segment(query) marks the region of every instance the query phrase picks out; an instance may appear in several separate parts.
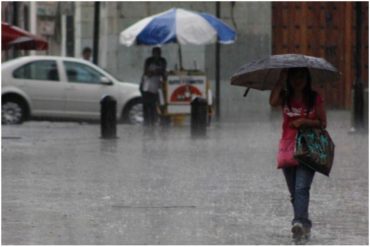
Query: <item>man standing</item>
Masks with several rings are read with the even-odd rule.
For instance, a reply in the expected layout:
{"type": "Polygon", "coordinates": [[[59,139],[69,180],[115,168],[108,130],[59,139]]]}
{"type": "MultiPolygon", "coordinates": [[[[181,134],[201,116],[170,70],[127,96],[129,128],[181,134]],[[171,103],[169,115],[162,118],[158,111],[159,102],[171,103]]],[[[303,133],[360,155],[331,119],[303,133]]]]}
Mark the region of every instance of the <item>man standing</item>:
{"type": "Polygon", "coordinates": [[[154,126],[157,119],[157,114],[158,90],[162,88],[162,84],[166,79],[166,71],[167,63],[165,59],[161,55],[161,49],[158,47],[154,47],[152,50],[152,56],[146,59],[144,67],[144,71],[142,79],[140,86],[140,90],[142,94],[143,102],[144,126],[154,126]]]}
{"type": "Polygon", "coordinates": [[[86,60],[90,62],[92,62],[92,56],[91,58],[92,53],[92,49],[89,47],[85,47],[83,50],[82,54],[82,58],[85,60],[86,60]]]}

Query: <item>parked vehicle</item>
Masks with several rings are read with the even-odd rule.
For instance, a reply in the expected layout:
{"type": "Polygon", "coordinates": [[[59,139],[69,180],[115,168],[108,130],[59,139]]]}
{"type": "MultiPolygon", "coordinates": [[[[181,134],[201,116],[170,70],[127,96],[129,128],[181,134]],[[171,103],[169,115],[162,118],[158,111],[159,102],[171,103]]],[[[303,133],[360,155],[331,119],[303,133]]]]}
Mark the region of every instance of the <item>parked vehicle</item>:
{"type": "Polygon", "coordinates": [[[117,119],[132,124],[137,124],[143,122],[141,93],[137,84],[125,82],[120,82],[107,72],[95,65],[87,61],[80,59],[65,57],[41,56],[26,56],[2,63],[2,124],[19,124],[28,119],[33,118],[49,118],[83,120],[98,120],[100,117],[100,101],[105,96],[111,96],[115,98],[117,102],[117,119]]]}

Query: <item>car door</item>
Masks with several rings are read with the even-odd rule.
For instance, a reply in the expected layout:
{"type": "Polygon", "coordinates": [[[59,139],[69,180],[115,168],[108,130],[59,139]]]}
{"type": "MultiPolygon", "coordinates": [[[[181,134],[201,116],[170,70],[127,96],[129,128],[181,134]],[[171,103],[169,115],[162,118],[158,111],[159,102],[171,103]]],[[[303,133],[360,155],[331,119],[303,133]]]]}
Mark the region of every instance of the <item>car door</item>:
{"type": "Polygon", "coordinates": [[[115,95],[113,83],[112,85],[101,84],[101,79],[104,75],[92,67],[86,64],[74,61],[64,61],[63,63],[68,85],[66,93],[66,112],[73,117],[84,118],[99,118],[100,114],[100,101],[104,95],[115,95]]]}
{"type": "Polygon", "coordinates": [[[32,114],[36,116],[61,116],[64,114],[66,97],[65,92],[65,84],[61,81],[59,66],[56,60],[51,59],[49,60],[38,60],[27,63],[14,70],[13,75],[16,84],[21,85],[21,89],[28,95],[31,100],[32,114]]]}

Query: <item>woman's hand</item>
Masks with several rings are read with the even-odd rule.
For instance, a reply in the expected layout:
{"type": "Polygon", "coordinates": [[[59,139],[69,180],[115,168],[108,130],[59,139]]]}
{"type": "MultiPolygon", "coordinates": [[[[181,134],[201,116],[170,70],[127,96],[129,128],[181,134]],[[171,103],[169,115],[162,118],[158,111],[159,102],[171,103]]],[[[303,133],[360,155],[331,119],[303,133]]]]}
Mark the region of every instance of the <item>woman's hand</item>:
{"type": "Polygon", "coordinates": [[[290,127],[293,128],[299,129],[299,128],[303,127],[306,123],[306,119],[302,118],[298,118],[300,119],[297,119],[290,123],[290,127]]]}
{"type": "Polygon", "coordinates": [[[303,127],[316,128],[321,128],[323,127],[321,121],[319,119],[313,120],[314,119],[299,118],[290,123],[289,127],[298,129],[303,127]]]}

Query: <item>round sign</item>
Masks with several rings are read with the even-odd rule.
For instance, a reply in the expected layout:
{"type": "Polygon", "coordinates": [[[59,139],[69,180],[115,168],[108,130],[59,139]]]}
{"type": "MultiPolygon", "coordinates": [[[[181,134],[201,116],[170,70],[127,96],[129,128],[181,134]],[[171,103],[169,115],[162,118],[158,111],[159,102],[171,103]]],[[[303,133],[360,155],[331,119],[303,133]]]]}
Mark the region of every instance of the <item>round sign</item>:
{"type": "Polygon", "coordinates": [[[202,96],[202,94],[199,89],[191,85],[184,85],[180,86],[176,89],[175,89],[170,98],[171,102],[189,102],[193,99],[192,98],[193,95],[202,96]]]}

